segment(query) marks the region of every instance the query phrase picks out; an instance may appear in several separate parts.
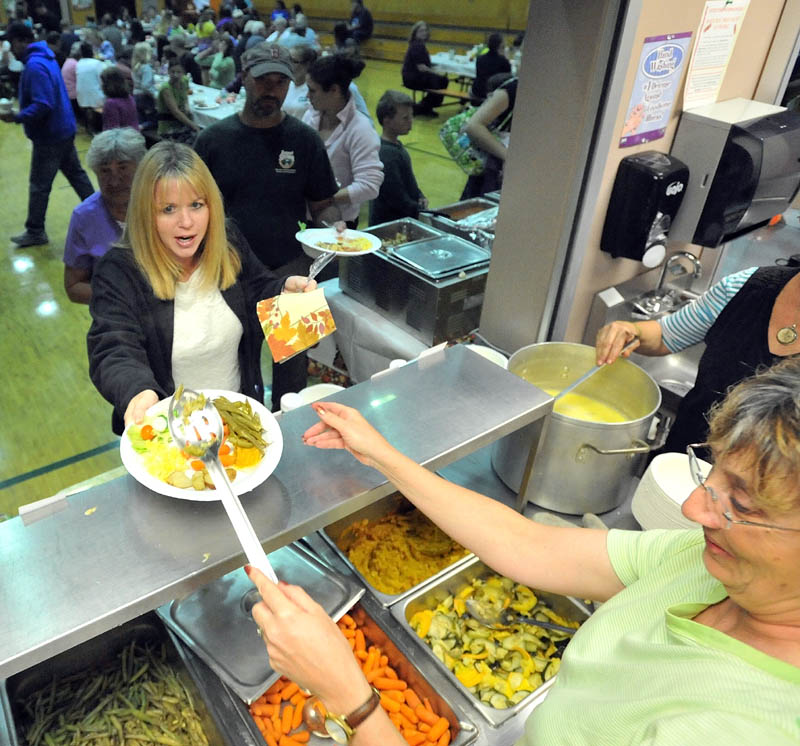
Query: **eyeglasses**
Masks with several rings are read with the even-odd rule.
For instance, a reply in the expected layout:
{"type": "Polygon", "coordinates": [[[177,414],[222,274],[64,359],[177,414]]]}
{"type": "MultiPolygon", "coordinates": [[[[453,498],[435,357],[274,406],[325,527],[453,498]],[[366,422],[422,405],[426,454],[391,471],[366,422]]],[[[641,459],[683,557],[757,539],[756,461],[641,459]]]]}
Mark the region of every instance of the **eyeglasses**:
{"type": "Polygon", "coordinates": [[[729,530],[733,524],[745,525],[789,531],[800,531],[800,528],[782,526],[768,523],[737,519],[733,518],[732,511],[728,497],[719,493],[706,483],[708,475],[704,475],[701,469],[699,460],[694,449],[706,448],[705,443],[687,445],[687,452],[690,471],[694,483],[705,490],[711,498],[712,502],[724,520],[723,528],[729,530]]]}

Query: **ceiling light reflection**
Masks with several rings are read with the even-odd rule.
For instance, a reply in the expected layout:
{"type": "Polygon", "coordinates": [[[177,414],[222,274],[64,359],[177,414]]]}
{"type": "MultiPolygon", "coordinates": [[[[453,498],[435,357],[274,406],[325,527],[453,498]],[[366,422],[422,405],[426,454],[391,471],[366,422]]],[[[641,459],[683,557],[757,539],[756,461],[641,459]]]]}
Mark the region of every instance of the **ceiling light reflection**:
{"type": "Polygon", "coordinates": [[[18,273],[23,273],[27,271],[32,268],[34,264],[33,260],[29,257],[18,257],[13,260],[12,265],[14,270],[18,273]]]}
{"type": "Polygon", "coordinates": [[[55,300],[49,299],[39,304],[36,308],[36,313],[41,316],[51,316],[58,311],[58,305],[55,300]]]}

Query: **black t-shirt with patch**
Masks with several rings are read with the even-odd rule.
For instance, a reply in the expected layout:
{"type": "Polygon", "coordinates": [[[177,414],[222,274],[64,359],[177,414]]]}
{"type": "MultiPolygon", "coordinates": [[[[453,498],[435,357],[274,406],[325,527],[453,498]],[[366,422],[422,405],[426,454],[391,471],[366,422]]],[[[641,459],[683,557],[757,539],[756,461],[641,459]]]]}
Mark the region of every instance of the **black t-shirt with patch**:
{"type": "Polygon", "coordinates": [[[266,129],[255,128],[244,125],[236,114],[202,131],[194,147],[207,164],[219,187],[225,202],[226,215],[234,220],[260,261],[272,270],[301,255],[302,249],[294,237],[299,228],[298,221],[306,221],[306,202],[325,200],[333,196],[338,189],[323,142],[316,131],[288,114],[278,126],[266,129]]]}

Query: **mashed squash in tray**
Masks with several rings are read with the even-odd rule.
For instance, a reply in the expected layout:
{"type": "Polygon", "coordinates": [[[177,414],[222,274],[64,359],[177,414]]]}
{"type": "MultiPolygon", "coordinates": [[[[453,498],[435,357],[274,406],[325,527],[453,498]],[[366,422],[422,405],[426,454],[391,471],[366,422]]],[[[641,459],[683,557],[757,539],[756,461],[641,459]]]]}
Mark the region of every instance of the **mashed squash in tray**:
{"type": "Polygon", "coordinates": [[[393,512],[375,520],[364,519],[353,524],[344,530],[336,543],[367,581],[382,593],[395,594],[404,592],[468,554],[467,550],[449,537],[415,508],[409,511],[393,512]]]}

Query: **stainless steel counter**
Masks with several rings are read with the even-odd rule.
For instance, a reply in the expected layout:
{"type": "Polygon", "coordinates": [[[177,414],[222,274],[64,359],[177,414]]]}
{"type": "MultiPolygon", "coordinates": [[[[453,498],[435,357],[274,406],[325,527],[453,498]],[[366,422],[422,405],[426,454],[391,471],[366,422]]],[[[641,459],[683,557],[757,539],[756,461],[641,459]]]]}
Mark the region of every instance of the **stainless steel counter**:
{"type": "MultiPolygon", "coordinates": [[[[193,591],[241,565],[245,559],[220,504],[177,500],[155,494],[127,476],[64,499],[61,511],[26,524],[19,517],[0,524],[0,680],[178,597],[193,591]]],[[[338,393],[333,399],[357,408],[405,454],[432,469],[440,468],[549,413],[552,399],[538,389],[459,345],[434,354],[373,380],[338,393]]],[[[284,453],[274,476],[241,500],[266,550],[270,552],[388,494],[393,489],[378,472],[358,464],[347,452],[311,450],[301,443],[301,433],[317,419],[311,408],[304,407],[283,416],[284,453]]]]}

